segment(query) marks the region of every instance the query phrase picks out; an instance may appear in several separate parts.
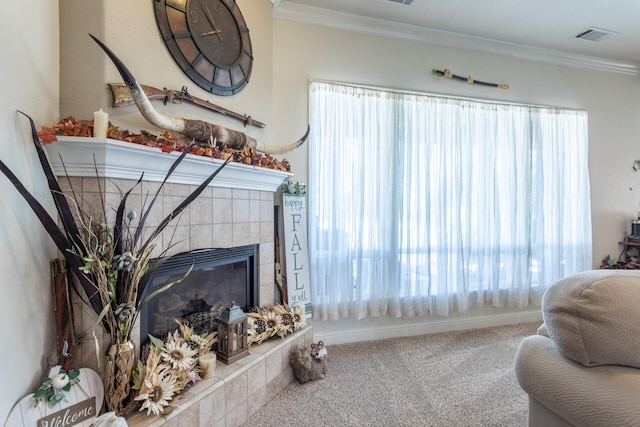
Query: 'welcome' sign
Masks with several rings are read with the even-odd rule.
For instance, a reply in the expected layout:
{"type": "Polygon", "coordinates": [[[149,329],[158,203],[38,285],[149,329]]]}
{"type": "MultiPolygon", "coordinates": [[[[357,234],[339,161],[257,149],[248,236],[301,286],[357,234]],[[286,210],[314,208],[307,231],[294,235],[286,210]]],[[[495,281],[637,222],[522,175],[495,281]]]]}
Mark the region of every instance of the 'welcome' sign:
{"type": "MultiPolygon", "coordinates": [[[[91,427],[102,409],[104,397],[104,388],[103,383],[99,375],[91,369],[79,368],[78,383],[73,385],[68,392],[64,392],[64,398],[52,407],[46,401],[40,400],[36,402],[33,398],[33,393],[23,397],[12,409],[4,425],[14,427],[91,427]]],[[[48,377],[52,377],[59,372],[61,366],[55,366],[50,369],[48,377]]]]}
{"type": "Polygon", "coordinates": [[[306,207],[306,199],[304,195],[299,195],[283,194],[283,217],[285,240],[285,249],[286,261],[288,302],[289,306],[294,307],[304,306],[305,316],[311,318],[311,302],[309,282],[309,270],[307,236],[306,207]]]}
{"type": "Polygon", "coordinates": [[[39,427],[67,427],[74,426],[86,420],[92,419],[97,416],[96,410],[95,397],[91,397],[91,398],[39,419],[37,425],[39,427]]]}

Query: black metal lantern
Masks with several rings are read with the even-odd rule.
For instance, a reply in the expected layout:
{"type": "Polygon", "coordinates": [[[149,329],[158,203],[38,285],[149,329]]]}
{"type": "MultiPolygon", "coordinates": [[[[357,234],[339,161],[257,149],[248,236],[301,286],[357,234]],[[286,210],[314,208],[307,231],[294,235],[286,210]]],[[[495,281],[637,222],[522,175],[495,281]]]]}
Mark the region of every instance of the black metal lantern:
{"type": "Polygon", "coordinates": [[[224,311],[220,317],[216,319],[217,325],[217,356],[219,360],[226,364],[230,364],[244,357],[249,355],[247,343],[248,331],[248,317],[239,306],[232,302],[230,306],[224,311]]]}

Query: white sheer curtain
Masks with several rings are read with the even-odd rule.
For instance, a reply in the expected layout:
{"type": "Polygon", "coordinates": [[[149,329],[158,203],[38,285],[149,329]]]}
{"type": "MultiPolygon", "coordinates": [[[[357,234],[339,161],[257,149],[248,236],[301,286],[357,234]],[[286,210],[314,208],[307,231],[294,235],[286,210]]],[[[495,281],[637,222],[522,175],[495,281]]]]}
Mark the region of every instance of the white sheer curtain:
{"type": "Polygon", "coordinates": [[[452,311],[464,312],[471,307],[485,305],[519,307],[540,303],[541,295],[550,284],[562,277],[591,268],[591,224],[587,159],[588,141],[586,112],[433,96],[314,81],[310,84],[309,193],[309,245],[313,315],[318,319],[376,316],[410,317],[430,314],[447,315],[452,311]]]}

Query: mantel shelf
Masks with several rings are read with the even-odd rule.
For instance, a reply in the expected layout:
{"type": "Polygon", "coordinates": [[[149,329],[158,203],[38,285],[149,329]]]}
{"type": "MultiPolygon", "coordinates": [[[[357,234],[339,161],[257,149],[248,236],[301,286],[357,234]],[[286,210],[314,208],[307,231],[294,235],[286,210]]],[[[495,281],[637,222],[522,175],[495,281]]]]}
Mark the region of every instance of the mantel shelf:
{"type": "MultiPolygon", "coordinates": [[[[158,148],[109,139],[82,137],[58,136],[58,141],[44,146],[53,170],[57,176],[66,176],[95,177],[97,170],[99,177],[131,179],[138,180],[143,172],[145,181],[162,182],[167,172],[180,153],[164,153],[158,148]]],[[[213,180],[209,186],[275,192],[285,179],[291,177],[294,173],[231,162],[213,180]]],[[[173,183],[199,185],[224,162],[220,159],[188,154],[167,181],[173,183]]]]}

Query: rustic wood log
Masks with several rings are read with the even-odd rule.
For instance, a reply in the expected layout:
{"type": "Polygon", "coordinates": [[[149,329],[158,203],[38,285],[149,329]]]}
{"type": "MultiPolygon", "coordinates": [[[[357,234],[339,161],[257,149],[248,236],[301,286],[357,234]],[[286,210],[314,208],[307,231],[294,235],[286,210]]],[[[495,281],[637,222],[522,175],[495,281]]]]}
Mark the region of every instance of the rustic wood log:
{"type": "Polygon", "coordinates": [[[54,307],[57,335],[58,364],[66,371],[72,368],[77,349],[75,342],[75,338],[73,329],[72,312],[68,283],[69,273],[65,259],[56,259],[50,262],[52,276],[55,306],[54,307]]]}

